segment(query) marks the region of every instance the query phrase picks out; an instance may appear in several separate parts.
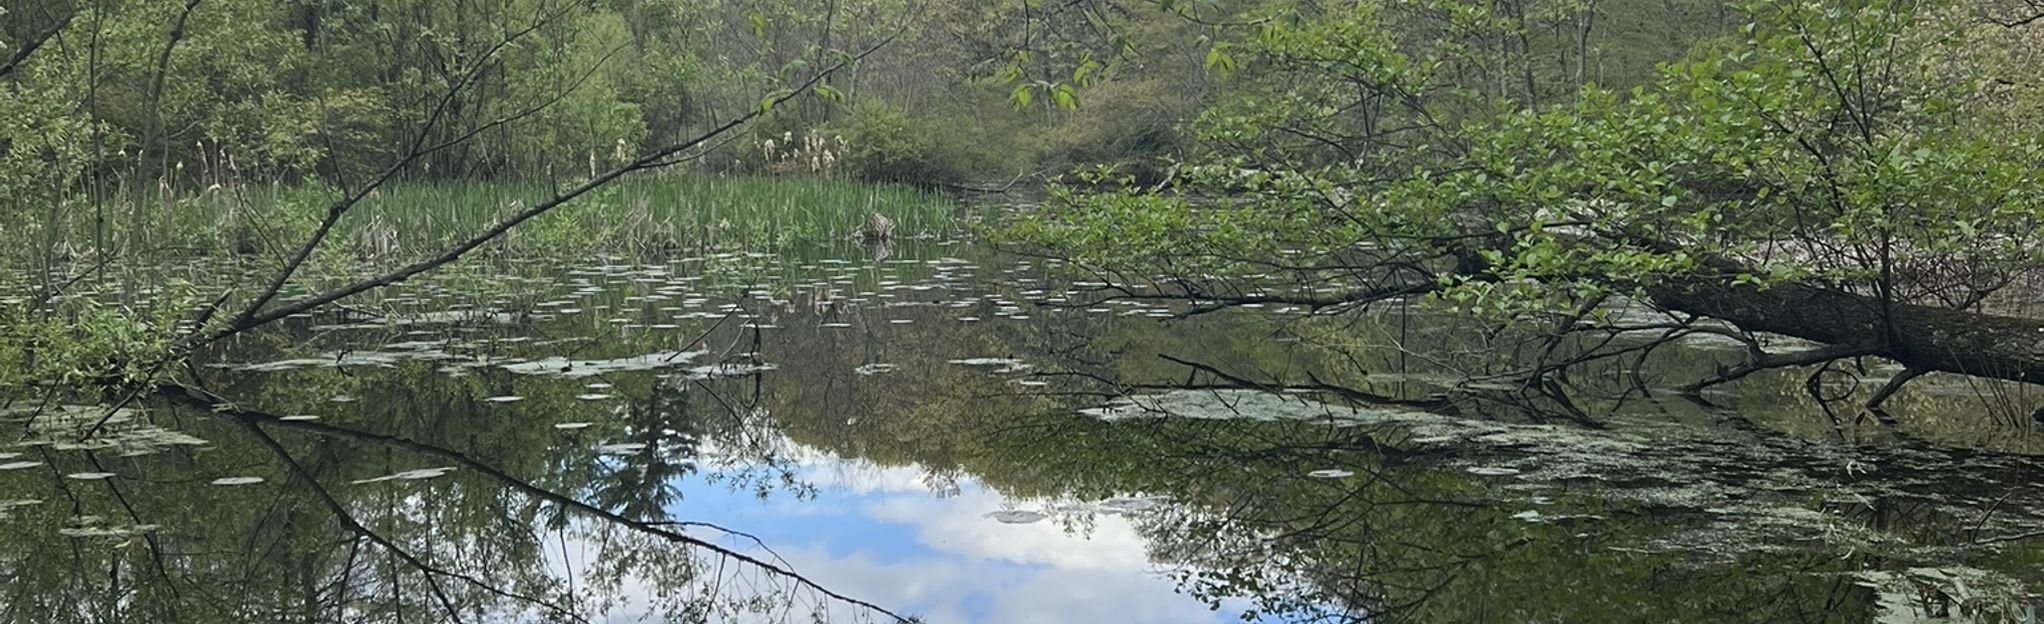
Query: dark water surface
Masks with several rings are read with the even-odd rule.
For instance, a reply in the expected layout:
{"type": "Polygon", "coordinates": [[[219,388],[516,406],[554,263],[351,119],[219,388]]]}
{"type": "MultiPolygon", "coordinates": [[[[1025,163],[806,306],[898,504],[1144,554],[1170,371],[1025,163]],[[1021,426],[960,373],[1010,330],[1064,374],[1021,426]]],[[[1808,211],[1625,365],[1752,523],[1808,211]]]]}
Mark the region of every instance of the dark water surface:
{"type": "MultiPolygon", "coordinates": [[[[2036,435],[1993,414],[2033,395],[1931,377],[1899,399],[1893,425],[1826,412],[1804,391],[1804,373],[1756,377],[1701,404],[1671,397],[1620,402],[1577,397],[1605,428],[1590,429],[1507,400],[1462,397],[1428,408],[1346,404],[1337,394],[1227,390],[1189,363],[1271,383],[1312,379],[1418,402],[1440,394],[1449,375],[1513,357],[1504,343],[1413,312],[1330,318],[1276,306],[1174,318],[1184,307],[1129,301],[1087,305],[1098,285],[1046,263],[949,242],[819,249],[783,255],[721,254],[662,263],[493,264],[402,284],[333,314],[302,318],[227,346],[185,376],[232,404],[209,412],[152,401],[110,412],[103,406],[9,406],[13,443],[0,461],[0,620],[26,622],[891,621],[845,597],[932,622],[1465,621],[1554,622],[2033,622],[2044,580],[2044,468],[2036,435]]],[[[1651,382],[1673,384],[1734,360],[1734,348],[1701,338],[1654,357],[1651,382]]],[[[1824,384],[1877,384],[1887,370],[1828,377],[1824,384]]]]}

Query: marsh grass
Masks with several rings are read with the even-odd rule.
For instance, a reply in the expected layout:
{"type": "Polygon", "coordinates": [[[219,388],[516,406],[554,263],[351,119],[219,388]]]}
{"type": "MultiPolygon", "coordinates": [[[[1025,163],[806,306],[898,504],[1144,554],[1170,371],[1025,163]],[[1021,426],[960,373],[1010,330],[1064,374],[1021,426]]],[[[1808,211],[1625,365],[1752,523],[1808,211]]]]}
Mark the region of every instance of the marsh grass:
{"type": "MultiPolygon", "coordinates": [[[[735,177],[677,174],[625,179],[520,226],[489,249],[500,255],[527,257],[597,253],[650,256],[723,249],[774,251],[792,246],[853,239],[875,213],[895,223],[900,237],[942,237],[958,231],[954,202],[946,196],[899,185],[881,185],[828,177],[735,177]]],[[[551,197],[553,187],[541,182],[407,182],[389,185],[364,200],[338,226],[324,253],[351,256],[357,261],[391,261],[423,256],[482,231],[508,214],[551,197]]],[[[334,196],[328,189],[271,184],[150,195],[146,254],[155,257],[247,253],[280,256],[309,233],[334,196]]],[[[89,249],[99,241],[127,241],[117,217],[98,227],[90,205],[78,205],[61,225],[72,248],[89,249]]],[[[108,215],[127,215],[129,205],[104,207],[108,215]]]]}
{"type": "MultiPolygon", "coordinates": [[[[852,238],[874,213],[889,217],[911,236],[940,236],[953,231],[952,203],[942,196],[899,186],[884,186],[829,178],[668,176],[624,180],[579,204],[561,209],[511,238],[510,247],[536,244],[616,252],[656,250],[673,245],[697,249],[729,248],[770,249],[793,244],[852,238]]],[[[440,247],[481,230],[510,211],[548,198],[551,190],[540,184],[492,183],[405,184],[373,198],[358,219],[380,215],[407,239],[407,247],[440,247]]]]}

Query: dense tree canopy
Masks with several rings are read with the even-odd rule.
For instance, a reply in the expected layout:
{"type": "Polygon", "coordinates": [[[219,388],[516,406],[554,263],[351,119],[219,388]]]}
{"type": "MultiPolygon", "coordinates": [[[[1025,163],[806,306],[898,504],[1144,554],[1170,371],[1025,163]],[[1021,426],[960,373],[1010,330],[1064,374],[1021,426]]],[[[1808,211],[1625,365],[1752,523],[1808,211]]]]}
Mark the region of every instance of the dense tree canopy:
{"type": "MultiPolygon", "coordinates": [[[[1587,81],[1563,99],[1543,90],[1555,81],[1528,66],[1524,82],[1468,80],[1474,71],[1508,58],[1445,38],[1402,39],[1399,12],[1367,9],[1338,18],[1263,27],[1229,63],[1258,75],[1237,104],[1210,109],[1199,125],[1222,146],[1187,164],[1173,184],[1141,192],[1076,195],[1017,230],[1017,240],[1070,253],[1100,267],[1156,266],[1174,277],[1177,294],[1221,303],[1295,299],[1315,306],[1352,307],[1421,293],[1444,306],[1511,324],[1549,326],[1560,332],[1721,331],[1723,321],[1753,346],[1753,361],[1701,386],[1768,367],[1877,355],[1909,367],[1899,380],[1934,371],[2034,382],[2044,378],[2037,322],[2020,318],[2039,276],[2038,134],[2021,119],[2034,99],[1989,41],[2008,35],[1967,8],[1922,2],[1808,3],[1758,2],[1739,9],[1747,24],[1620,90],[1587,81]],[[1746,333],[1781,333],[1830,345],[1790,357],[1766,353],[1746,333]],[[1659,320],[1614,317],[1614,303],[1636,301],[1667,314],[1659,320]],[[1273,288],[1263,278],[1274,272],[1288,281],[1273,288]]],[[[1638,355],[1638,345],[1562,353],[1528,371],[1530,380],[1583,360],[1638,355]]],[[[1490,32],[1509,36],[1526,24],[1471,9],[1490,32]]]]}

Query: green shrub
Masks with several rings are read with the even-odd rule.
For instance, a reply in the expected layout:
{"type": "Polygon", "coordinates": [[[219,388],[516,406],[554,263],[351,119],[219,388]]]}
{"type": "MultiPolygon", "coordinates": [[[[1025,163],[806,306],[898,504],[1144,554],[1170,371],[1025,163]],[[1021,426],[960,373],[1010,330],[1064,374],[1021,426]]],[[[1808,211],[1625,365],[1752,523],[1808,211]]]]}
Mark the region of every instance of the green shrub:
{"type": "Polygon", "coordinates": [[[838,119],[826,125],[827,134],[842,138],[845,146],[843,169],[851,175],[868,180],[921,184],[958,180],[961,172],[953,167],[956,162],[946,162],[938,157],[938,145],[929,131],[928,121],[912,121],[906,112],[899,107],[879,100],[868,99],[859,101],[838,119]]]}
{"type": "Polygon", "coordinates": [[[1047,137],[1045,163],[1058,169],[1095,164],[1147,163],[1177,150],[1180,121],[1190,115],[1196,103],[1172,90],[1159,80],[1107,81],[1084,91],[1081,106],[1067,114],[1047,137]]]}

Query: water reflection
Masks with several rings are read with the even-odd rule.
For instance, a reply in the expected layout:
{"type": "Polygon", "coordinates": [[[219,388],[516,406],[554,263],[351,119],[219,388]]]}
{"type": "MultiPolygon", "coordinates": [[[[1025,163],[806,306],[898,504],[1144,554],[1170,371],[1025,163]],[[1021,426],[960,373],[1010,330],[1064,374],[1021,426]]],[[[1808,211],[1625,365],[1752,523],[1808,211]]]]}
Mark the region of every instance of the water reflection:
{"type": "MultiPolygon", "coordinates": [[[[1567,398],[1601,428],[1572,425],[1528,400],[1448,393],[1439,381],[1493,365],[1499,338],[1461,332],[1417,314],[1308,319],[1298,310],[1264,309],[1164,321],[1187,310],[1143,301],[1093,304],[1066,290],[1055,267],[950,245],[903,245],[876,259],[855,249],[786,256],[723,254],[657,265],[479,267],[400,286],[350,311],[239,340],[188,374],[193,391],[125,409],[16,402],[6,417],[21,441],[0,458],[0,558],[9,576],[3,619],[22,621],[889,621],[894,613],[934,621],[1861,621],[1912,614],[2020,622],[2044,582],[2044,496],[2033,491],[2044,470],[2021,454],[1963,451],[1911,439],[1864,447],[1798,398],[1798,378],[1761,376],[1718,398],[1738,411],[1655,397],[1604,401],[1591,383],[1567,398]],[[1222,389],[1243,383],[1313,391],[1273,394],[1222,389]],[[1414,348],[1371,346],[1387,336],[1414,348]]],[[[1967,405],[1917,395],[1903,404],[1908,422],[1936,424],[1967,405]]],[[[1667,357],[1651,374],[1674,376],[1716,364],[1707,343],[1667,357]]]]}
{"type": "Polygon", "coordinates": [[[817,496],[798,502],[775,496],[762,503],[706,494],[704,512],[721,524],[747,527],[819,581],[938,622],[1136,621],[1145,622],[1232,621],[1238,606],[1215,613],[1174,593],[1174,583],[1155,572],[1133,516],[1120,514],[1016,523],[998,520],[1004,512],[1044,510],[1057,504],[1043,499],[1013,498],[979,482],[938,483],[920,466],[879,467],[820,454],[802,462],[803,478],[819,487],[817,496]]]}

